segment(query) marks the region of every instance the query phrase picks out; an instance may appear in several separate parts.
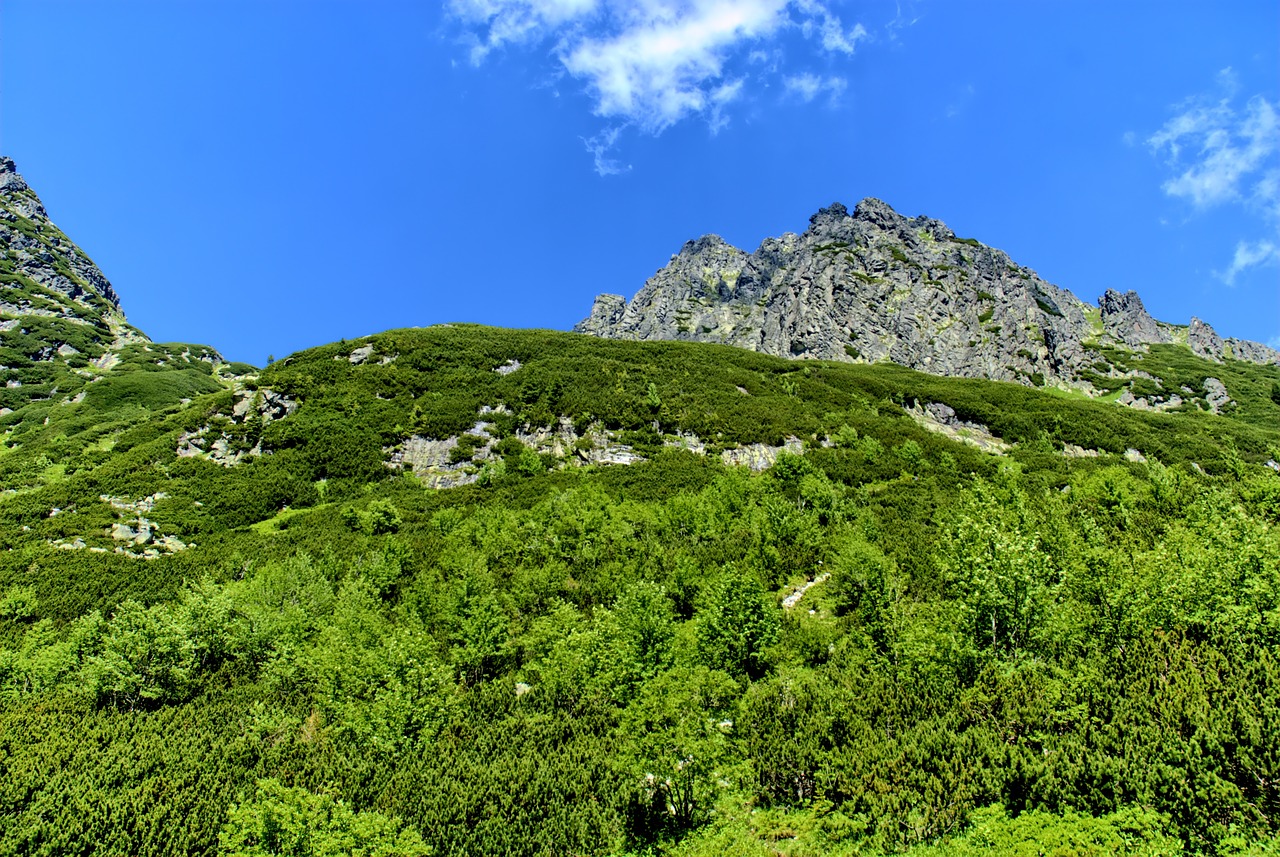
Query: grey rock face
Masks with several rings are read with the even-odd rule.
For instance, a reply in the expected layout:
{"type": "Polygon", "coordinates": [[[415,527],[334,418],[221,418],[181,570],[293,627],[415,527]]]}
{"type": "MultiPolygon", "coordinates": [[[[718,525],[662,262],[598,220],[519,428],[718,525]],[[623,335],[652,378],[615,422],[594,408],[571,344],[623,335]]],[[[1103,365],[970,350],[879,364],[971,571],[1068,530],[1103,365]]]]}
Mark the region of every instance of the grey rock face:
{"type": "Polygon", "coordinates": [[[1209,325],[1198,318],[1193,316],[1187,334],[1187,343],[1190,349],[1198,355],[1214,361],[1222,362],[1225,343],[1209,325]]]}
{"type": "Polygon", "coordinates": [[[1280,351],[1259,343],[1233,338],[1228,338],[1223,341],[1229,353],[1235,359],[1247,362],[1264,365],[1271,364],[1280,364],[1280,351]]]}
{"type": "MultiPolygon", "coordinates": [[[[83,310],[119,311],[119,299],[108,280],[89,258],[50,222],[43,204],[18,172],[11,158],[0,156],[0,243],[3,247],[6,271],[64,296],[68,303],[73,303],[83,310]],[[94,296],[102,299],[108,305],[95,307],[94,296]]],[[[13,283],[5,283],[2,293],[8,298],[18,296],[13,283]]],[[[69,306],[62,316],[72,318],[80,316],[69,306]]]]}
{"type": "MultiPolygon", "coordinates": [[[[578,332],[619,339],[697,340],[728,344],[778,356],[872,362],[889,361],[936,374],[1014,381],[1030,385],[1052,383],[1088,387],[1081,375],[1102,357],[1091,345],[1109,340],[1131,348],[1174,341],[1173,328],[1150,317],[1136,293],[1109,291],[1100,299],[1101,325],[1093,308],[992,248],[957,236],[941,222],[927,217],[905,218],[881,200],[863,199],[852,213],[838,202],[814,214],[806,232],[766,239],[754,253],[746,253],[713,234],[689,242],[628,301],[612,293],[597,297],[589,317],[574,328],[578,332]]],[[[1202,322],[1192,337],[1204,353],[1223,354],[1223,342],[1202,322]]],[[[1242,360],[1267,356],[1256,343],[1231,348],[1242,360]]]]}
{"type": "Polygon", "coordinates": [[[1224,384],[1218,378],[1211,377],[1204,379],[1205,399],[1214,413],[1218,413],[1225,405],[1229,404],[1232,400],[1224,384]]]}
{"type": "Polygon", "coordinates": [[[610,294],[601,294],[595,298],[590,316],[578,325],[575,330],[599,336],[607,336],[608,332],[620,321],[626,308],[626,299],[622,295],[610,294]]]}
{"type": "Polygon", "coordinates": [[[1104,331],[1120,343],[1130,347],[1138,347],[1145,344],[1171,342],[1172,337],[1145,309],[1139,296],[1135,291],[1128,291],[1123,295],[1109,288],[1099,300],[1104,331]]]}
{"type": "Polygon", "coordinates": [[[632,339],[681,339],[720,342],[780,356],[876,362],[886,360],[940,374],[1034,382],[1071,376],[1085,363],[1086,306],[1068,292],[1049,284],[999,251],[955,236],[943,223],[925,217],[904,218],[882,201],[866,198],[852,213],[837,203],[812,216],[808,231],[765,240],[754,254],[745,253],[713,235],[686,244],[668,266],[651,278],[631,302],[623,304],[617,296],[598,297],[591,316],[575,329],[596,335],[632,339]]]}

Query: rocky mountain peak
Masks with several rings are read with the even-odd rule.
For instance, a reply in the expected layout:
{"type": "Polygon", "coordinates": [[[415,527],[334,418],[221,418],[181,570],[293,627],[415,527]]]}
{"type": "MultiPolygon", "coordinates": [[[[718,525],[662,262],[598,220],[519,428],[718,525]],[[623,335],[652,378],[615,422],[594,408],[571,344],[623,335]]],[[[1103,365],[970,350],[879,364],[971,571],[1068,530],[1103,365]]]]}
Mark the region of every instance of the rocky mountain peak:
{"type": "Polygon", "coordinates": [[[735,249],[720,236],[716,234],[709,234],[687,241],[682,247],[678,255],[685,256],[694,256],[723,248],[735,249]]]}
{"type": "MultiPolygon", "coordinates": [[[[92,260],[50,221],[41,201],[18,172],[12,159],[0,156],[0,247],[3,251],[2,272],[6,298],[11,298],[26,285],[47,290],[84,309],[90,309],[94,297],[106,301],[112,311],[119,311],[119,299],[111,285],[92,260]]],[[[82,314],[68,305],[60,315],[79,318],[82,314]]]]}
{"type": "Polygon", "coordinates": [[[1186,330],[1152,319],[1136,292],[1105,291],[1096,309],[1010,259],[1008,255],[972,239],[958,238],[943,222],[926,217],[906,218],[881,199],[865,198],[850,212],[838,201],[814,213],[805,232],[766,239],[750,254],[711,234],[688,244],[629,301],[618,295],[602,295],[576,331],[612,338],[699,340],[734,345],[779,356],[893,363],[940,374],[1090,389],[1089,376],[1105,359],[1097,347],[1108,343],[1138,350],[1156,344],[1184,342],[1197,354],[1220,361],[1225,355],[1261,363],[1280,362],[1280,353],[1259,344],[1222,339],[1198,318],[1186,330]]]}
{"type": "Polygon", "coordinates": [[[1187,333],[1187,343],[1189,348],[1198,355],[1213,360],[1221,360],[1224,353],[1225,342],[1210,325],[1193,315],[1187,333]]]}
{"type": "Polygon", "coordinates": [[[1122,294],[1112,289],[1107,289],[1098,301],[1105,332],[1120,343],[1130,347],[1138,347],[1145,344],[1172,342],[1171,334],[1148,314],[1137,292],[1131,290],[1122,294]]]}
{"type": "Polygon", "coordinates": [[[810,223],[813,228],[829,224],[839,225],[850,216],[848,210],[842,203],[836,202],[829,206],[822,208],[816,213],[810,217],[810,223]]]}
{"type": "Polygon", "coordinates": [[[10,158],[6,156],[0,156],[0,189],[11,189],[18,190],[27,189],[27,185],[25,181],[17,171],[15,162],[10,158]]]}
{"type": "Polygon", "coordinates": [[[877,198],[867,197],[856,204],[855,208],[854,217],[861,221],[875,225],[881,228],[892,228],[899,225],[907,219],[901,215],[887,203],[877,198]]]}
{"type": "Polygon", "coordinates": [[[102,359],[110,350],[129,342],[146,341],[146,337],[126,323],[116,291],[92,260],[49,219],[43,205],[9,157],[0,157],[0,343],[7,355],[0,369],[0,412],[60,393],[85,382],[91,362],[102,359]]]}

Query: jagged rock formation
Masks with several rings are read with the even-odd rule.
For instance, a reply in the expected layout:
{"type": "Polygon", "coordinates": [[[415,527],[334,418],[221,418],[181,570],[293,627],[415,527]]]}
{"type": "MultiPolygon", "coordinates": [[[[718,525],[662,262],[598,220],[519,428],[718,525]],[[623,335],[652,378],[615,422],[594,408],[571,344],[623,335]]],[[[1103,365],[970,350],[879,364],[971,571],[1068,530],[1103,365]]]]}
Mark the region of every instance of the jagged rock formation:
{"type": "Polygon", "coordinates": [[[146,336],[126,323],[116,291],[91,259],[50,221],[41,200],[17,172],[13,160],[0,156],[0,388],[0,414],[78,386],[74,373],[110,368],[111,351],[130,343],[149,341],[146,336]]]}
{"type": "MultiPolygon", "coordinates": [[[[0,313],[11,319],[26,316],[61,319],[84,326],[105,326],[114,338],[113,328],[123,327],[125,322],[115,290],[93,261],[50,221],[43,204],[16,169],[12,159],[0,156],[0,279],[0,313]]],[[[136,338],[145,339],[140,333],[133,331],[136,338]]]]}
{"type": "Polygon", "coordinates": [[[1104,332],[1117,342],[1129,347],[1139,347],[1144,344],[1173,342],[1174,336],[1169,325],[1163,325],[1148,314],[1138,294],[1132,290],[1122,294],[1108,288],[1099,301],[1104,332]]]}
{"type": "Polygon", "coordinates": [[[1206,323],[1194,318],[1189,329],[1153,320],[1135,292],[1106,291],[1095,308],[1012,261],[1005,253],[956,235],[941,222],[926,217],[904,218],[882,201],[865,198],[852,213],[838,203],[815,213],[806,232],[767,239],[750,255],[712,234],[690,242],[628,302],[619,295],[599,295],[588,318],[574,328],[578,332],[613,338],[698,340],[729,344],[779,356],[876,362],[885,360],[936,374],[1089,387],[1081,374],[1105,360],[1095,346],[1110,344],[1132,349],[1178,341],[1211,361],[1230,357],[1262,363],[1280,363],[1280,353],[1260,344],[1221,339],[1206,323]]]}
{"type": "Polygon", "coordinates": [[[1224,340],[1206,323],[1197,317],[1193,317],[1187,332],[1187,346],[1196,354],[1208,359],[1221,360],[1224,352],[1224,340]]]}

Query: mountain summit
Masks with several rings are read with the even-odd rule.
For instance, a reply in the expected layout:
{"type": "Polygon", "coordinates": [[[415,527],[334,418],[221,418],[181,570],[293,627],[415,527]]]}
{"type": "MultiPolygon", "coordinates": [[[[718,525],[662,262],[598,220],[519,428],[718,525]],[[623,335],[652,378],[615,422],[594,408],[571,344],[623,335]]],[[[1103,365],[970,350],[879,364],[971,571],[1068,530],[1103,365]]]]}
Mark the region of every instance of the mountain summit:
{"type": "Polygon", "coordinates": [[[880,199],[866,198],[851,212],[838,202],[815,213],[806,232],[766,239],[754,253],[746,253],[712,234],[690,242],[629,301],[610,293],[597,297],[591,313],[574,331],[610,338],[699,340],[733,345],[777,356],[872,362],[887,361],[936,374],[1092,389],[1088,376],[1102,364],[1111,365],[1103,349],[1108,346],[1139,350],[1151,344],[1183,344],[1200,356],[1217,362],[1229,357],[1261,364],[1280,363],[1280,352],[1257,343],[1221,338],[1199,318],[1184,327],[1153,320],[1135,292],[1106,291],[1096,307],[1048,282],[1001,251],[955,234],[941,222],[927,217],[905,218],[880,199]]]}
{"type": "MultiPolygon", "coordinates": [[[[125,358],[139,357],[133,352],[154,350],[153,359],[173,365],[194,359],[202,362],[201,371],[222,360],[215,350],[202,346],[182,346],[174,356],[161,346],[153,346],[148,337],[125,320],[116,291],[94,262],[50,220],[43,203],[15,168],[14,160],[0,155],[0,417],[31,404],[81,400],[88,385],[101,381],[125,358]]],[[[110,381],[102,390],[115,386],[110,381]]]]}

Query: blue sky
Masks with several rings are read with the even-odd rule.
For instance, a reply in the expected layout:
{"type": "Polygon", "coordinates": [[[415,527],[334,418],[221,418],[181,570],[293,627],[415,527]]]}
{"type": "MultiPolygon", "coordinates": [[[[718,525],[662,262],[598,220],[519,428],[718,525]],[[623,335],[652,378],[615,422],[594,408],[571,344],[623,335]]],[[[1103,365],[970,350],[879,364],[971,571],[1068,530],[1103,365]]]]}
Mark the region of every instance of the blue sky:
{"type": "Polygon", "coordinates": [[[750,250],[767,236],[803,230],[818,207],[877,195],[907,215],[928,214],[1007,253],[1090,302],[1107,288],[1137,289],[1156,318],[1183,324],[1196,314],[1225,334],[1280,344],[1280,4],[1270,2],[840,2],[836,0],[530,0],[215,2],[3,0],[0,10],[0,151],[14,158],[59,225],[96,260],[121,293],[128,317],[155,339],[211,343],[230,358],[259,363],[310,346],[396,327],[455,321],[566,329],[587,314],[596,292],[632,294],[689,239],[713,231],[750,250]]]}

